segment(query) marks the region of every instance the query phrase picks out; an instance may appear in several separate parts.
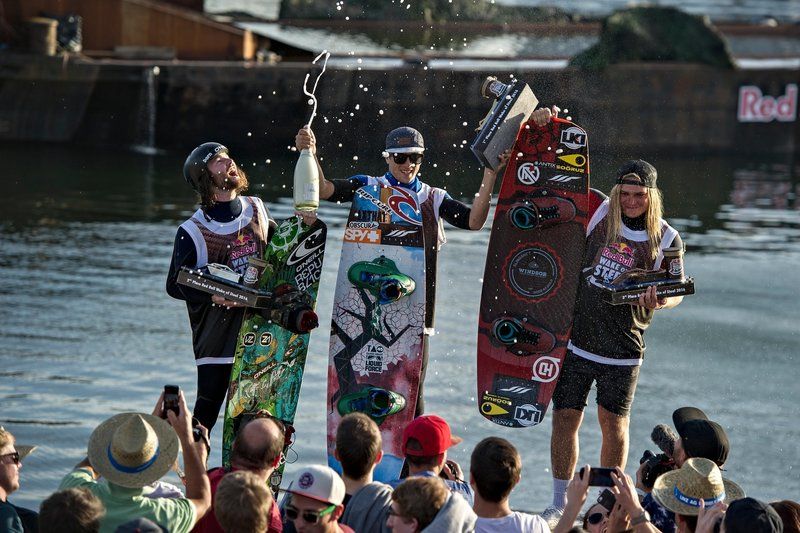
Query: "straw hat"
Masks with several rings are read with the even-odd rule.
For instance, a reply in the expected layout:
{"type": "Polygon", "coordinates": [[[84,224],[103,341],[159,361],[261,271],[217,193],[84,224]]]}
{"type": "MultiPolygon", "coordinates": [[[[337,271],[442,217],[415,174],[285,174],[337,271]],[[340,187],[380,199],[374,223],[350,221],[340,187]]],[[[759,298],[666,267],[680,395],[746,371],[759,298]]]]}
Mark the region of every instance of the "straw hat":
{"type": "Polygon", "coordinates": [[[140,488],[157,480],[167,473],[176,460],[179,449],[177,434],[167,422],[155,416],[137,413],[122,413],[108,419],[95,429],[90,437],[88,447],[88,458],[93,468],[111,483],[130,488],[140,488]]]}
{"type": "Polygon", "coordinates": [[[680,469],[668,472],[657,478],[652,491],[653,496],[660,505],[677,514],[686,515],[698,515],[700,510],[700,499],[704,501],[705,507],[710,507],[721,501],[727,503],[745,497],[744,492],[739,485],[722,477],[721,472],[713,461],[703,458],[689,458],[680,469]]]}

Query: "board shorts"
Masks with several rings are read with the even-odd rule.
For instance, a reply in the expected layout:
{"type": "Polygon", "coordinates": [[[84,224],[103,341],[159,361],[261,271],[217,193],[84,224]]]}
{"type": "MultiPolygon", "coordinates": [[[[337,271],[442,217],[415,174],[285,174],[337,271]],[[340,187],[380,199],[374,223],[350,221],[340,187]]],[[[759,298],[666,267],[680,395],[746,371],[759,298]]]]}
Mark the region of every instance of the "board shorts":
{"type": "Polygon", "coordinates": [[[610,412],[619,416],[629,416],[638,379],[640,365],[610,365],[594,362],[576,355],[572,351],[568,350],[563,364],[558,382],[552,398],[553,410],[566,409],[574,409],[582,412],[587,404],[587,399],[593,382],[597,381],[597,393],[596,400],[597,404],[610,412]]]}

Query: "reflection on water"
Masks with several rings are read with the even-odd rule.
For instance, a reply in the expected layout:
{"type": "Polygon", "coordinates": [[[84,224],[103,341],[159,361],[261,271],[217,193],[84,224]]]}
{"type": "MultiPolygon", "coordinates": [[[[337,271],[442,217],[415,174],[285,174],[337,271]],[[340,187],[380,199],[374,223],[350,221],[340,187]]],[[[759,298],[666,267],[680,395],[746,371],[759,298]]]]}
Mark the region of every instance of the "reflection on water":
{"type": "MultiPolygon", "coordinates": [[[[188,322],[183,304],[165,295],[164,283],[176,225],[193,211],[191,192],[181,178],[182,157],[173,153],[156,156],[45,145],[0,147],[9,186],[0,200],[0,392],[3,407],[0,422],[16,434],[19,442],[40,445],[22,469],[22,490],[12,501],[34,507],[56,487],[61,476],[84,456],[90,430],[108,415],[129,410],[150,411],[164,382],[179,384],[193,401],[195,377],[188,322]]],[[[644,154],[657,165],[670,221],[681,230],[687,243],[686,269],[696,280],[698,292],[676,309],[660,313],[648,333],[648,350],[632,418],[631,462],[648,446],[650,429],[658,422],[668,423],[673,408],[689,403],[700,406],[726,427],[733,443],[729,471],[753,495],[769,500],[799,494],[800,426],[783,422],[798,415],[797,331],[800,242],[800,213],[796,199],[798,179],[790,167],[721,157],[694,159],[644,154]],[[759,436],[769,432],[769,443],[759,436]]],[[[473,233],[450,229],[440,262],[439,309],[428,377],[429,409],[448,418],[465,441],[452,454],[467,468],[471,447],[488,434],[502,434],[523,450],[525,482],[514,494],[516,507],[541,510],[549,501],[549,422],[527,430],[509,430],[492,425],[475,411],[476,316],[489,229],[473,233]]],[[[325,461],[325,385],[330,313],[346,208],[324,203],[319,215],[331,225],[318,306],[323,325],[313,335],[298,412],[296,453],[301,463],[325,461]]],[[[242,157],[256,192],[265,198],[277,219],[291,214],[288,188],[295,156],[283,157],[277,152],[242,157]]],[[[480,180],[478,166],[461,152],[459,156],[435,154],[424,163],[428,179],[463,197],[472,193],[480,180]]],[[[627,154],[592,154],[593,182],[607,191],[614,168],[627,154]]],[[[581,464],[597,462],[599,432],[591,404],[582,436],[581,464]]],[[[347,176],[359,165],[381,172],[380,165],[344,158],[324,163],[329,176],[347,176]]],[[[210,463],[219,464],[219,452],[215,449],[210,463]]],[[[211,441],[220,442],[219,425],[211,441]]]]}

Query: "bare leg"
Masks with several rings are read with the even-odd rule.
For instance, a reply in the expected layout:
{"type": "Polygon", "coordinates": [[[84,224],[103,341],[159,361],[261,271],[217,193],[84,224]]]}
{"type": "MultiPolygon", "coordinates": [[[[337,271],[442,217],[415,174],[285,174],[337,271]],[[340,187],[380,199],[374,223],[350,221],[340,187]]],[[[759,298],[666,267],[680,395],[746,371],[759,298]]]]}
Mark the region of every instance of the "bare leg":
{"type": "Polygon", "coordinates": [[[578,432],[583,419],[583,412],[573,409],[566,408],[553,411],[553,429],[551,439],[551,458],[552,474],[554,478],[568,480],[572,478],[576,465],[579,452],[579,443],[578,432]]]}
{"type": "Polygon", "coordinates": [[[629,416],[621,416],[613,413],[598,405],[598,416],[599,422],[602,432],[602,442],[600,462],[603,467],[613,467],[617,466],[624,470],[627,459],[629,444],[629,416]]]}

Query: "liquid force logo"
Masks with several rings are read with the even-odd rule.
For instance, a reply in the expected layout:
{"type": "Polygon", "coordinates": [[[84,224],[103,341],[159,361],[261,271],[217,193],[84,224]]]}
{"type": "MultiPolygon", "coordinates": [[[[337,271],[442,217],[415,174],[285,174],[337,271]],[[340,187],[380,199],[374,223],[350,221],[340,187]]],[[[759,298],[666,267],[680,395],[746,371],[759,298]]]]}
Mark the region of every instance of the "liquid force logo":
{"type": "Polygon", "coordinates": [[[521,164],[518,170],[517,175],[519,182],[525,185],[534,185],[538,181],[540,176],[540,169],[529,162],[521,164]]]}
{"type": "Polygon", "coordinates": [[[572,126],[561,132],[561,144],[571,149],[578,149],[586,146],[586,132],[577,126],[572,126]]]}

